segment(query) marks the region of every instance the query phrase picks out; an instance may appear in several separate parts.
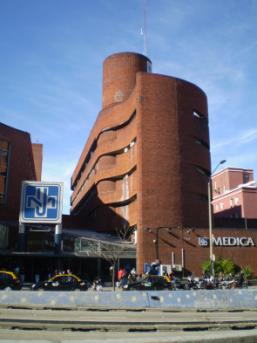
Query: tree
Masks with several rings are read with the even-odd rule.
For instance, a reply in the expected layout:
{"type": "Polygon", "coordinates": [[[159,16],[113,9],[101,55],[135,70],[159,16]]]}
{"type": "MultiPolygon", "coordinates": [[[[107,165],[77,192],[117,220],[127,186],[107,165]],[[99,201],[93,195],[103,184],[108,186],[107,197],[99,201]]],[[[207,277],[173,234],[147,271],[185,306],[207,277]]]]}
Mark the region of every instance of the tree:
{"type": "Polygon", "coordinates": [[[135,249],[134,245],[129,241],[135,230],[127,225],[123,225],[120,229],[116,229],[116,234],[118,239],[115,243],[113,242],[101,242],[100,248],[101,250],[101,255],[104,259],[110,263],[110,270],[112,278],[112,285],[114,291],[115,289],[115,273],[118,262],[122,257],[128,257],[134,253],[135,249]]]}

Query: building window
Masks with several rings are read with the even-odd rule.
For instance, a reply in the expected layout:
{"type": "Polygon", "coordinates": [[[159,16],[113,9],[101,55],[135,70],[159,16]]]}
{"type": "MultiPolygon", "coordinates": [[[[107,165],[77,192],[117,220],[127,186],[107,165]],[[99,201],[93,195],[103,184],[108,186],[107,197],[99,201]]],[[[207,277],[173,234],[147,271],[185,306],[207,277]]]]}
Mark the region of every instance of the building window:
{"type": "Polygon", "coordinates": [[[223,210],[224,206],[224,204],[222,203],[220,203],[220,209],[223,210]]]}
{"type": "Polygon", "coordinates": [[[204,147],[205,148],[209,149],[209,144],[207,143],[203,140],[197,137],[195,137],[195,143],[204,147]]]}
{"type": "Polygon", "coordinates": [[[239,203],[239,198],[237,197],[233,200],[235,200],[235,205],[238,205],[239,203]]]}
{"type": "Polygon", "coordinates": [[[152,63],[149,61],[147,61],[147,72],[150,73],[152,72],[152,63]]]}
{"type": "Polygon", "coordinates": [[[243,175],[243,183],[248,183],[249,181],[249,174],[245,173],[243,175]]]}
{"type": "Polygon", "coordinates": [[[209,177],[210,173],[209,171],[204,168],[199,166],[195,166],[197,171],[202,175],[209,177]]]}
{"type": "Polygon", "coordinates": [[[132,148],[135,144],[135,140],[134,140],[130,143],[129,147],[132,148]]]}
{"type": "Polygon", "coordinates": [[[10,147],[8,142],[0,139],[0,204],[5,204],[7,199],[7,183],[8,177],[9,163],[10,151],[10,147]]]}
{"type": "Polygon", "coordinates": [[[194,110],[193,112],[193,116],[199,119],[204,118],[204,115],[198,111],[194,110]]]}

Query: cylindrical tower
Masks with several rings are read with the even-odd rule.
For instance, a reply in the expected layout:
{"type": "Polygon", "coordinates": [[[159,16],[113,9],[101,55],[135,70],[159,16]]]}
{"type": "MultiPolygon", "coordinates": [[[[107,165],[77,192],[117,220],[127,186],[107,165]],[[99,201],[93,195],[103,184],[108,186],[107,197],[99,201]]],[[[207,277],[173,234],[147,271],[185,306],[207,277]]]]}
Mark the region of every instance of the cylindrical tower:
{"type": "Polygon", "coordinates": [[[104,108],[114,103],[121,102],[128,98],[130,94],[135,86],[136,82],[136,73],[140,71],[146,72],[151,70],[151,61],[146,57],[140,54],[134,53],[128,53],[120,53],[114,54],[106,58],[104,62],[103,71],[103,84],[102,103],[102,107],[104,108]]]}

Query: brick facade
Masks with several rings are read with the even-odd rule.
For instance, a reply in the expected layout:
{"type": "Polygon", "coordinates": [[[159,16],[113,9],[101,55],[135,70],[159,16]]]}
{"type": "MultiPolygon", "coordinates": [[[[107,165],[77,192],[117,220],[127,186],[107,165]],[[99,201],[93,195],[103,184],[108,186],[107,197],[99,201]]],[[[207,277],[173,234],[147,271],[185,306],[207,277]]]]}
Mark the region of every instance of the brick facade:
{"type": "MultiPolygon", "coordinates": [[[[143,262],[152,262],[155,258],[155,250],[152,246],[152,239],[148,234],[147,228],[154,232],[159,227],[206,227],[208,223],[207,186],[210,164],[207,99],[203,91],[196,86],[186,81],[162,75],[149,73],[150,60],[140,54],[130,53],[120,53],[109,57],[104,61],[103,82],[103,109],[99,114],[72,176],[72,214],[83,218],[85,226],[101,231],[112,231],[124,225],[137,227],[137,258],[138,270],[142,272],[143,262]]],[[[160,237],[165,233],[160,232],[160,237]]]]}
{"type": "Polygon", "coordinates": [[[40,181],[41,180],[42,172],[43,153],[43,146],[42,144],[34,143],[33,142],[32,147],[33,156],[35,167],[36,177],[36,181],[40,181]]]}
{"type": "Polygon", "coordinates": [[[236,168],[227,168],[213,175],[212,180],[212,198],[213,212],[215,217],[243,218],[248,219],[253,219],[257,218],[257,184],[254,180],[253,170],[236,168]]]}
{"type": "Polygon", "coordinates": [[[32,147],[29,133],[16,129],[0,123],[0,142],[8,142],[8,155],[7,160],[5,157],[5,162],[1,158],[1,165],[7,162],[5,176],[5,192],[6,196],[4,201],[0,205],[0,221],[11,220],[18,220],[19,216],[21,192],[21,185],[23,180],[37,180],[32,147]]]}
{"type": "MultiPolygon", "coordinates": [[[[208,229],[203,228],[187,229],[175,228],[169,232],[168,230],[163,230],[162,235],[160,235],[159,244],[158,243],[160,261],[165,264],[172,264],[172,252],[174,255],[174,263],[180,265],[184,265],[184,272],[192,272],[195,276],[199,276],[202,272],[201,267],[203,262],[209,260],[209,244],[202,246],[199,245],[199,238],[207,238],[208,242],[208,229]],[[184,263],[182,260],[182,248],[183,250],[183,255],[184,263]]],[[[221,257],[221,258],[232,259],[238,266],[243,267],[249,265],[256,276],[257,274],[257,266],[256,262],[257,250],[257,232],[256,227],[251,229],[233,228],[213,228],[213,234],[216,239],[227,237],[232,237],[231,243],[224,241],[229,245],[217,246],[214,245],[213,250],[216,260],[221,257]],[[253,239],[254,246],[229,246],[235,239],[241,237],[247,237],[253,239]]],[[[151,251],[149,254],[154,254],[156,250],[156,236],[155,232],[148,232],[146,233],[149,237],[149,247],[151,251]]]]}

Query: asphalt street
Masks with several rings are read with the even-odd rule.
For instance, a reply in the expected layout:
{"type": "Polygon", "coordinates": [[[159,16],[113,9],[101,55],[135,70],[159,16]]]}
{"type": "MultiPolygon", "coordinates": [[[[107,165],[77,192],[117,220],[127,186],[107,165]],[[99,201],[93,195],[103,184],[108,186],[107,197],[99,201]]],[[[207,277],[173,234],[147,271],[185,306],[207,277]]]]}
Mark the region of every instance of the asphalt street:
{"type": "Polygon", "coordinates": [[[130,343],[134,342],[145,343],[192,342],[233,342],[248,343],[257,342],[257,311],[223,312],[171,312],[159,310],[135,311],[104,311],[72,310],[68,311],[62,310],[37,310],[0,308],[0,341],[8,343],[15,342],[58,342],[62,343],[71,341],[80,342],[130,343]]]}

